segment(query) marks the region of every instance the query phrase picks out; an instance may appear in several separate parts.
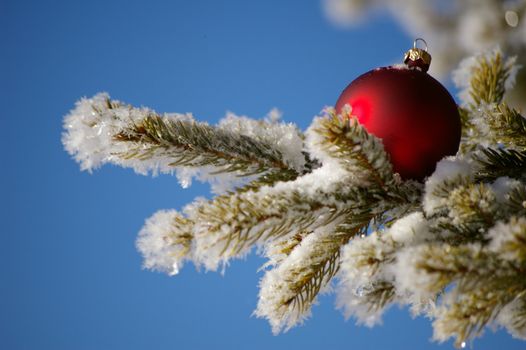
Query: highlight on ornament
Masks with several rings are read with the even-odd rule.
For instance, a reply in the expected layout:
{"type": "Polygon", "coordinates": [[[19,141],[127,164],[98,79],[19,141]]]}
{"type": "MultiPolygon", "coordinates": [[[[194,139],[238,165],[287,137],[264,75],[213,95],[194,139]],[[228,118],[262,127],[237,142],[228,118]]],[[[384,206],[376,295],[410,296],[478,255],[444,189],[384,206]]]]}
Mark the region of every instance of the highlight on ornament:
{"type": "Polygon", "coordinates": [[[276,118],[276,111],[261,121],[229,114],[215,126],[195,120],[191,114],[159,113],[147,108],[137,108],[112,99],[105,93],[81,99],[64,119],[63,145],[84,170],[91,171],[107,163],[128,167],[140,174],[174,173],[183,187],[191,185],[192,178],[209,182],[216,197],[209,200],[198,199],[179,210],[160,210],[148,218],[137,239],[137,247],[145,259],[143,267],[176,275],[189,263],[207,270],[224,271],[229,262],[255,251],[266,258],[255,315],[267,319],[276,334],[300,324],[308,318],[320,292],[335,290],[337,308],[360,324],[372,326],[381,322],[382,315],[392,304],[407,306],[413,315],[423,315],[432,320],[434,341],[453,339],[459,348],[491,327],[506,329],[515,338],[526,339],[526,123],[521,113],[506,103],[506,93],[512,89],[516,72],[515,60],[496,50],[465,59],[452,77],[460,90],[460,107],[445,88],[426,72],[432,56],[415,44],[404,57],[405,64],[374,69],[358,77],[345,88],[333,108],[325,108],[305,132],[276,118]]]}

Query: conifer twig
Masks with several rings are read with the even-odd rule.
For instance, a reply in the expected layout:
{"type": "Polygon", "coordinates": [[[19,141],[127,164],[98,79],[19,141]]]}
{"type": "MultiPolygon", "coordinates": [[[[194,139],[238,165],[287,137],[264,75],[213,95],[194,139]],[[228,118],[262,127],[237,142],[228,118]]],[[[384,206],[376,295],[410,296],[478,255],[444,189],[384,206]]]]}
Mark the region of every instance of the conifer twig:
{"type": "Polygon", "coordinates": [[[261,125],[262,130],[275,128],[276,132],[273,139],[263,132],[259,135],[247,135],[240,127],[238,131],[220,127],[214,127],[204,123],[194,121],[191,115],[171,114],[162,116],[146,108],[136,108],[111,99],[105,94],[98,94],[92,98],[79,101],[75,109],[64,120],[66,131],[63,135],[63,141],[68,151],[77,159],[83,169],[90,170],[108,162],[132,168],[138,172],[173,172],[176,167],[208,168],[211,175],[227,172],[233,173],[237,176],[247,176],[264,173],[269,170],[302,173],[305,168],[306,159],[300,148],[296,153],[285,154],[277,145],[279,135],[289,138],[289,142],[301,142],[302,135],[293,126],[278,127],[270,124],[261,125]]]}
{"type": "Polygon", "coordinates": [[[526,150],[520,151],[512,149],[501,148],[499,149],[487,148],[482,150],[482,155],[475,155],[474,157],[477,162],[482,166],[475,178],[480,181],[490,181],[502,176],[506,176],[514,178],[521,179],[526,175],[526,150]]]}

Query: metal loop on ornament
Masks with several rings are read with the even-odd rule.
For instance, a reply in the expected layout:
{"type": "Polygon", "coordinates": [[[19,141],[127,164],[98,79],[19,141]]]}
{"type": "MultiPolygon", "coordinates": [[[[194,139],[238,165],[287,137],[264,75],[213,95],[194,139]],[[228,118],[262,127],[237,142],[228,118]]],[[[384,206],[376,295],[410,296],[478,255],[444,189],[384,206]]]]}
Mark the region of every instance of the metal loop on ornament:
{"type": "Polygon", "coordinates": [[[418,68],[424,72],[428,71],[431,61],[431,56],[428,52],[427,42],[422,38],[415,39],[413,44],[413,48],[407,51],[404,56],[404,63],[410,68],[414,68],[414,67],[418,68]],[[420,40],[425,47],[425,49],[419,48],[418,49],[417,44],[420,40]]]}
{"type": "Polygon", "coordinates": [[[422,38],[416,38],[414,41],[413,45],[413,49],[416,49],[417,47],[417,42],[419,41],[424,42],[422,43],[426,46],[425,47],[424,51],[428,52],[428,46],[426,41],[422,38]]]}

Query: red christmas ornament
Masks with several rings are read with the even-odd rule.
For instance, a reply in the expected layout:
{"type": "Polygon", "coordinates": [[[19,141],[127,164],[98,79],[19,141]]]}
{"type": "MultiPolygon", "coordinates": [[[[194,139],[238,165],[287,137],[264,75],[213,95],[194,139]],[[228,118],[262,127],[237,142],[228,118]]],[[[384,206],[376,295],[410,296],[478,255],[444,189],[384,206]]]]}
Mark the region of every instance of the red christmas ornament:
{"type": "Polygon", "coordinates": [[[445,156],[456,154],[460,143],[461,131],[460,117],[455,101],[445,88],[436,80],[426,73],[432,58],[427,51],[416,47],[417,41],[422,39],[416,39],[413,48],[407,52],[404,61],[405,65],[377,68],[362,75],[348,85],[341,94],[336,104],[338,114],[347,103],[352,109],[351,113],[369,132],[382,140],[386,151],[390,156],[394,171],[399,173],[403,179],[421,180],[433,173],[437,162],[445,156]]]}

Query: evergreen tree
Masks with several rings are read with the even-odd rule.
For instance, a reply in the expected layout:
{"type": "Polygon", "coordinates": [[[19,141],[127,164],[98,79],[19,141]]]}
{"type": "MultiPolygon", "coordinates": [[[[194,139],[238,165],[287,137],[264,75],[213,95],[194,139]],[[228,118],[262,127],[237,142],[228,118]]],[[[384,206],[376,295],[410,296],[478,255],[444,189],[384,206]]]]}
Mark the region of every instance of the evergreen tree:
{"type": "Polygon", "coordinates": [[[494,325],[506,328],[514,337],[526,339],[526,119],[503,101],[505,94],[512,86],[516,68],[513,60],[496,51],[465,60],[455,75],[463,104],[459,108],[463,125],[461,146],[457,155],[440,160],[435,172],[422,183],[410,180],[404,181],[395,173],[380,140],[366,132],[347,108],[340,114],[328,107],[303,134],[293,125],[280,122],[274,112],[263,122],[230,114],[216,126],[196,121],[188,114],[158,114],[146,108],[136,108],[111,99],[106,93],[80,100],[64,121],[63,142],[67,151],[79,162],[83,170],[92,170],[106,163],[129,167],[140,173],[175,173],[183,186],[189,186],[192,177],[211,181],[216,197],[210,200],[197,200],[180,211],[160,210],[146,221],[137,241],[146,268],[176,274],[188,260],[208,270],[223,269],[231,259],[246,256],[253,248],[267,258],[255,315],[268,319],[275,333],[287,330],[306,319],[319,292],[335,286],[338,304],[344,314],[370,326],[378,322],[383,312],[392,304],[408,305],[414,314],[422,314],[433,320],[434,339],[442,341],[455,336],[457,347],[481,334],[486,326],[494,325]]]}

